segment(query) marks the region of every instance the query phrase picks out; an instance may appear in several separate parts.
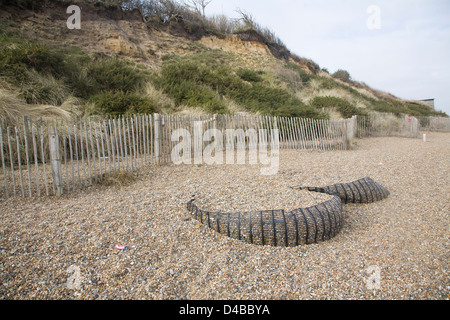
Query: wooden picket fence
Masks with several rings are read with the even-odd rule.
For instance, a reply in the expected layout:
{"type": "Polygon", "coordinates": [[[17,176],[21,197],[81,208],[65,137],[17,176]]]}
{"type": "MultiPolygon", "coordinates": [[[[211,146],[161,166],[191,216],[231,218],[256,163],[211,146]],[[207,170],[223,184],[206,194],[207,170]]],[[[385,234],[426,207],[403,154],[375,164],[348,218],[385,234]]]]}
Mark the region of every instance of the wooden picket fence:
{"type": "Polygon", "coordinates": [[[336,121],[254,115],[163,115],[155,114],[126,116],[115,118],[90,118],[76,119],[70,122],[33,120],[25,116],[21,125],[9,126],[0,124],[0,154],[1,158],[0,185],[0,198],[32,197],[46,195],[59,195],[73,193],[97,183],[103,178],[122,171],[134,171],[144,166],[169,163],[173,161],[173,149],[179,142],[174,134],[177,129],[185,129],[189,134],[193,145],[199,141],[202,145],[200,150],[212,142],[203,139],[203,133],[214,128],[220,132],[226,149],[230,148],[226,130],[248,132],[252,131],[253,135],[236,136],[237,143],[232,142],[231,148],[239,148],[256,149],[261,142],[269,144],[276,140],[278,148],[284,149],[347,150],[352,139],[373,136],[399,136],[417,138],[422,125],[428,123],[440,130],[447,129],[448,119],[418,119],[406,115],[399,117],[387,114],[371,113],[368,117],[355,116],[350,119],[336,121]]]}
{"type": "Polygon", "coordinates": [[[2,178],[4,187],[0,192],[4,198],[23,196],[59,195],[72,192],[91,185],[103,176],[122,170],[134,170],[144,164],[150,156],[149,138],[151,127],[149,122],[151,115],[102,120],[79,119],[71,124],[59,122],[34,123],[25,117],[22,126],[0,128],[0,152],[2,168],[2,178]]]}
{"type": "MultiPolygon", "coordinates": [[[[1,159],[0,184],[0,198],[32,197],[47,195],[59,195],[72,193],[95,184],[104,177],[122,171],[134,171],[144,166],[168,163],[172,162],[172,150],[178,142],[173,140],[174,131],[178,129],[187,130],[195,140],[196,128],[200,128],[201,134],[210,129],[216,129],[223,133],[223,140],[226,141],[226,130],[254,130],[256,137],[245,136],[242,141],[247,148],[257,147],[260,140],[270,144],[275,136],[280,149],[346,150],[348,146],[348,120],[333,121],[280,117],[239,115],[172,115],[146,114],[104,119],[96,118],[76,119],[70,122],[56,121],[47,122],[24,117],[22,124],[11,127],[0,124],[0,155],[1,159]]],[[[203,146],[211,143],[202,140],[203,146]]]]}
{"type": "Polygon", "coordinates": [[[423,131],[446,132],[450,132],[450,118],[438,117],[421,117],[419,118],[420,124],[420,129],[423,131]]]}
{"type": "Polygon", "coordinates": [[[370,112],[368,116],[355,116],[352,118],[355,122],[355,129],[354,133],[356,138],[373,137],[387,137],[391,136],[413,138],[419,138],[421,129],[419,120],[415,117],[407,115],[402,115],[398,116],[391,113],[370,112]]]}
{"type": "MultiPolygon", "coordinates": [[[[369,116],[355,116],[350,119],[340,120],[320,120],[259,115],[165,115],[155,114],[124,116],[113,118],[80,118],[69,121],[45,121],[24,117],[22,123],[13,126],[0,123],[0,199],[69,194],[98,183],[105,177],[124,171],[134,171],[145,166],[172,163],[174,147],[180,142],[175,131],[182,129],[189,133],[192,145],[201,143],[200,152],[212,142],[204,139],[203,134],[209,130],[214,129],[220,133],[224,149],[235,149],[244,147],[248,150],[257,148],[261,143],[270,144],[274,142],[281,149],[345,150],[349,149],[349,142],[354,139],[375,136],[396,136],[418,138],[421,130],[449,131],[449,118],[417,118],[404,115],[400,117],[390,114],[370,113],[369,116]],[[231,143],[227,134],[228,130],[241,131],[242,135],[233,136],[231,143]]],[[[192,157],[198,156],[192,152],[192,157]]]]}

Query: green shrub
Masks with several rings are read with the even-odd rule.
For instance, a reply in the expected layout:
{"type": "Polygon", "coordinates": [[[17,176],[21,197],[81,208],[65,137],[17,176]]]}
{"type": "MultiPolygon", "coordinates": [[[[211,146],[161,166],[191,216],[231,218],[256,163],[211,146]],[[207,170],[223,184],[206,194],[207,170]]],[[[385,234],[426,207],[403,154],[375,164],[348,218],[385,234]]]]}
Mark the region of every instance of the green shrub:
{"type": "Polygon", "coordinates": [[[427,106],[421,105],[423,104],[409,103],[405,103],[406,111],[407,112],[403,112],[413,116],[432,116],[436,114],[436,112],[427,106]]]}
{"type": "Polygon", "coordinates": [[[246,69],[239,69],[234,72],[230,66],[217,67],[207,59],[199,61],[196,56],[178,59],[174,59],[165,63],[161,70],[160,76],[156,79],[155,84],[175,101],[177,105],[182,104],[201,107],[205,110],[213,110],[217,113],[226,112],[226,106],[220,96],[224,96],[242,106],[250,112],[259,112],[267,114],[282,114],[288,116],[295,116],[322,117],[318,111],[307,107],[294,95],[282,88],[275,88],[264,84],[259,72],[246,69]]]}
{"type": "Polygon", "coordinates": [[[442,111],[434,111],[432,115],[432,116],[439,117],[444,117],[448,118],[449,116],[449,115],[442,111]]]}
{"type": "Polygon", "coordinates": [[[380,101],[374,101],[371,106],[374,111],[388,113],[393,113],[398,115],[403,112],[406,111],[404,107],[400,104],[395,103],[390,101],[382,100],[378,100],[380,101]]]}
{"type": "Polygon", "coordinates": [[[155,81],[155,85],[161,89],[174,100],[176,105],[184,105],[201,108],[208,112],[217,113],[222,113],[226,112],[226,108],[225,104],[218,95],[212,88],[213,84],[217,87],[220,86],[219,81],[220,77],[215,73],[211,71],[206,67],[200,64],[187,61],[176,61],[170,61],[163,66],[161,70],[161,74],[155,81]]]}
{"type": "Polygon", "coordinates": [[[375,111],[379,112],[392,113],[398,115],[403,114],[407,114],[413,116],[419,117],[428,116],[446,116],[446,113],[437,112],[433,110],[427,106],[420,104],[401,101],[395,100],[378,100],[380,101],[375,101],[371,104],[371,108],[375,111]]]}
{"type": "Polygon", "coordinates": [[[74,96],[84,99],[88,100],[92,96],[100,92],[99,91],[96,81],[90,77],[88,73],[87,68],[80,69],[72,71],[70,77],[67,78],[66,82],[73,92],[74,96]]]}
{"type": "Polygon", "coordinates": [[[296,64],[292,63],[287,63],[285,66],[286,68],[297,72],[300,76],[302,80],[303,84],[309,83],[311,79],[311,75],[296,64]]]}
{"type": "Polygon", "coordinates": [[[163,91],[172,98],[177,106],[183,105],[202,108],[205,111],[213,113],[226,113],[226,107],[224,102],[220,100],[216,93],[206,86],[190,81],[184,80],[173,84],[170,86],[163,87],[163,91]]]}
{"type": "Polygon", "coordinates": [[[175,62],[175,61],[182,62],[182,61],[189,62],[193,64],[202,66],[210,70],[215,70],[218,66],[225,67],[225,66],[230,67],[236,59],[235,55],[232,53],[217,49],[212,50],[208,48],[204,47],[200,47],[201,51],[194,54],[191,54],[182,58],[178,57],[173,57],[172,61],[175,62]]]}
{"type": "Polygon", "coordinates": [[[42,74],[48,74],[53,76],[59,78],[65,75],[65,70],[66,64],[62,53],[52,51],[47,45],[35,43],[22,39],[18,38],[0,37],[0,75],[6,77],[15,84],[20,84],[27,79],[26,71],[33,69],[42,74]]]}
{"type": "Polygon", "coordinates": [[[314,108],[310,106],[295,106],[289,105],[291,106],[283,106],[277,109],[273,114],[274,116],[285,117],[295,117],[306,118],[323,119],[327,119],[329,118],[328,114],[320,112],[314,108]]]}
{"type": "Polygon", "coordinates": [[[100,113],[114,115],[122,115],[128,113],[140,113],[145,114],[158,112],[150,99],[137,93],[126,93],[119,91],[117,92],[105,92],[92,97],[91,101],[95,104],[96,108],[100,113]]]}
{"type": "Polygon", "coordinates": [[[30,104],[42,104],[59,106],[69,97],[69,89],[62,80],[57,80],[51,75],[47,75],[39,73],[33,69],[32,71],[27,71],[27,79],[20,88],[20,95],[30,104]]]}
{"type": "Polygon", "coordinates": [[[133,92],[144,83],[146,77],[144,73],[135,67],[132,63],[117,59],[103,59],[89,64],[87,71],[87,76],[94,81],[94,86],[96,91],[114,91],[133,92]]]}
{"type": "Polygon", "coordinates": [[[180,105],[181,104],[202,108],[206,111],[211,111],[219,113],[223,113],[225,111],[225,107],[224,103],[220,101],[217,95],[208,87],[204,85],[188,81],[184,81],[174,85],[169,90],[169,94],[174,98],[176,103],[180,105]]]}
{"type": "Polygon", "coordinates": [[[18,86],[23,86],[35,82],[38,74],[42,78],[53,78],[59,81],[60,80],[78,97],[86,98],[95,91],[92,88],[93,80],[87,76],[86,69],[90,61],[89,57],[80,49],[76,47],[59,48],[55,48],[21,38],[2,36],[0,40],[0,76],[2,76],[9,82],[18,86]]]}
{"type": "Polygon", "coordinates": [[[343,100],[335,97],[326,96],[324,97],[318,96],[311,100],[310,105],[311,106],[317,109],[328,108],[332,108],[336,106],[334,105],[340,102],[338,101],[343,100]]]}
{"type": "Polygon", "coordinates": [[[172,62],[165,64],[161,70],[161,75],[163,80],[168,83],[175,82],[183,80],[186,81],[201,82],[205,77],[208,72],[205,68],[198,64],[187,61],[172,62]]]}
{"type": "Polygon", "coordinates": [[[366,115],[366,112],[352,105],[349,101],[340,98],[334,97],[326,96],[324,97],[316,97],[310,102],[310,106],[316,109],[329,108],[333,108],[337,110],[344,118],[350,118],[355,115],[366,115]]]}
{"type": "Polygon", "coordinates": [[[88,68],[92,61],[88,55],[78,47],[69,47],[60,49],[64,56],[65,68],[64,80],[67,86],[72,90],[74,95],[80,98],[87,99],[91,96],[96,94],[97,92],[96,84],[94,80],[88,73],[88,68]]]}
{"type": "Polygon", "coordinates": [[[333,75],[333,77],[340,80],[345,82],[349,82],[351,81],[351,77],[349,73],[350,72],[344,71],[346,70],[338,69],[333,75]]]}
{"type": "Polygon", "coordinates": [[[28,104],[45,104],[59,106],[70,95],[70,90],[64,81],[67,71],[67,64],[64,58],[64,53],[55,50],[48,46],[21,38],[16,37],[0,36],[0,76],[7,82],[17,87],[20,95],[28,104]]]}
{"type": "Polygon", "coordinates": [[[337,82],[330,78],[322,77],[318,77],[318,78],[320,81],[320,89],[330,90],[338,87],[338,86],[337,82]]]}
{"type": "Polygon", "coordinates": [[[250,106],[250,111],[257,111],[269,113],[273,112],[283,106],[303,106],[303,103],[297,98],[285,90],[280,88],[273,88],[260,84],[256,84],[247,88],[243,88],[235,93],[234,97],[242,104],[250,106]]]}
{"type": "Polygon", "coordinates": [[[243,80],[250,82],[260,82],[263,80],[261,76],[260,77],[261,72],[256,71],[248,69],[240,69],[237,71],[237,75],[243,80]]]}
{"type": "Polygon", "coordinates": [[[366,115],[368,114],[364,111],[354,106],[349,103],[345,103],[347,104],[341,104],[337,106],[337,109],[344,118],[350,118],[355,115],[366,115]]]}

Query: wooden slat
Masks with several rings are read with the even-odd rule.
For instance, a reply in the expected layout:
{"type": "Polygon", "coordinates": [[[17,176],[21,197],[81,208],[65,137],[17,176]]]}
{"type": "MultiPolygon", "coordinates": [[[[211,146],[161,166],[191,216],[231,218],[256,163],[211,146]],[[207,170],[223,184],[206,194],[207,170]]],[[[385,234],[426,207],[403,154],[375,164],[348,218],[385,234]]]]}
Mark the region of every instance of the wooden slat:
{"type": "Polygon", "coordinates": [[[95,150],[94,139],[92,129],[91,121],[89,118],[88,122],[89,126],[89,134],[91,145],[92,158],[93,168],[94,181],[97,183],[97,173],[96,158],[96,154],[95,150]]]}
{"type": "Polygon", "coordinates": [[[91,151],[89,145],[89,137],[87,129],[86,120],[85,118],[84,120],[84,125],[83,123],[84,129],[86,150],[86,157],[88,165],[88,176],[89,184],[92,185],[92,177],[91,158],[91,151]]]}
{"type": "Polygon", "coordinates": [[[28,185],[29,196],[32,197],[32,183],[30,165],[30,159],[29,144],[28,137],[29,133],[28,124],[28,119],[25,115],[24,118],[24,134],[25,150],[26,164],[29,184],[28,185]]]}
{"type": "Polygon", "coordinates": [[[13,193],[15,199],[17,197],[16,186],[15,176],[14,165],[14,159],[13,148],[12,148],[10,127],[8,127],[7,130],[8,147],[9,151],[9,155],[11,170],[12,179],[13,183],[13,193]]]}
{"type": "Polygon", "coordinates": [[[75,172],[74,167],[73,149],[72,144],[72,140],[70,131],[70,127],[68,124],[66,127],[69,145],[69,150],[71,169],[72,187],[72,191],[75,192],[76,188],[75,172]]]}
{"type": "Polygon", "coordinates": [[[20,183],[21,187],[22,197],[25,197],[25,193],[23,177],[22,171],[21,158],[20,141],[20,137],[19,130],[16,126],[15,129],[15,134],[17,150],[18,165],[20,178],[20,183]]]}
{"type": "Polygon", "coordinates": [[[44,146],[44,130],[42,125],[41,124],[40,131],[40,135],[41,151],[41,155],[43,167],[44,177],[44,181],[46,193],[47,196],[49,196],[48,178],[47,176],[45,159],[44,146]]]}
{"type": "Polygon", "coordinates": [[[9,198],[9,194],[7,178],[7,173],[5,161],[3,146],[3,130],[1,124],[0,125],[0,152],[1,156],[2,168],[4,176],[4,182],[5,194],[5,198],[7,199],[9,198]]]}

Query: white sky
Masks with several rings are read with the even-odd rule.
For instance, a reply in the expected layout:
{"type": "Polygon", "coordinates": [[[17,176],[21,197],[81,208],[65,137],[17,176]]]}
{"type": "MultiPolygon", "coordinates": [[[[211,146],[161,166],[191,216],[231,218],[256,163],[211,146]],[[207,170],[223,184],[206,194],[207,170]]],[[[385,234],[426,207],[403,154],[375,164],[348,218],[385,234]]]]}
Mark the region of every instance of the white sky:
{"type": "Polygon", "coordinates": [[[261,26],[268,27],[284,42],[290,51],[302,57],[310,58],[331,73],[339,69],[348,70],[354,80],[361,81],[376,89],[388,92],[400,98],[417,100],[435,98],[436,108],[450,114],[450,0],[339,0],[213,0],[206,9],[206,15],[223,14],[231,18],[238,18],[237,8],[250,13],[261,26]],[[380,29],[368,29],[367,22],[374,13],[366,11],[372,4],[380,8],[380,29]]]}

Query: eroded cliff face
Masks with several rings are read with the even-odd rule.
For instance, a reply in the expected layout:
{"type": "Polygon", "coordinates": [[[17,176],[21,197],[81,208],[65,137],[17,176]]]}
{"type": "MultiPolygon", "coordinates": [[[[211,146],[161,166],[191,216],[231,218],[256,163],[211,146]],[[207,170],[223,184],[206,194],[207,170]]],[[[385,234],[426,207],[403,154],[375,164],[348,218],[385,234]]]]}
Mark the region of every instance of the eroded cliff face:
{"type": "Polygon", "coordinates": [[[188,37],[179,36],[171,34],[170,29],[174,26],[155,28],[146,23],[138,11],[123,13],[116,10],[101,8],[85,4],[79,4],[81,11],[81,29],[68,29],[66,20],[72,15],[67,12],[67,6],[59,5],[48,6],[38,11],[31,11],[15,7],[10,7],[0,12],[0,18],[4,26],[10,30],[31,39],[35,39],[54,45],[79,47],[92,56],[117,56],[130,59],[153,68],[158,68],[162,63],[164,56],[168,54],[182,55],[198,51],[205,50],[205,48],[221,50],[234,53],[250,66],[260,68],[275,63],[278,59],[274,56],[266,45],[257,41],[242,41],[238,35],[229,35],[225,37],[219,37],[210,35],[204,36],[198,40],[193,40],[188,37]]]}
{"type": "Polygon", "coordinates": [[[273,56],[267,46],[257,41],[244,41],[236,35],[232,35],[225,38],[220,38],[213,36],[204,37],[200,40],[198,42],[207,47],[213,49],[223,50],[224,51],[233,53],[240,57],[245,64],[249,67],[257,69],[264,69],[278,62],[280,60],[273,56]]]}

